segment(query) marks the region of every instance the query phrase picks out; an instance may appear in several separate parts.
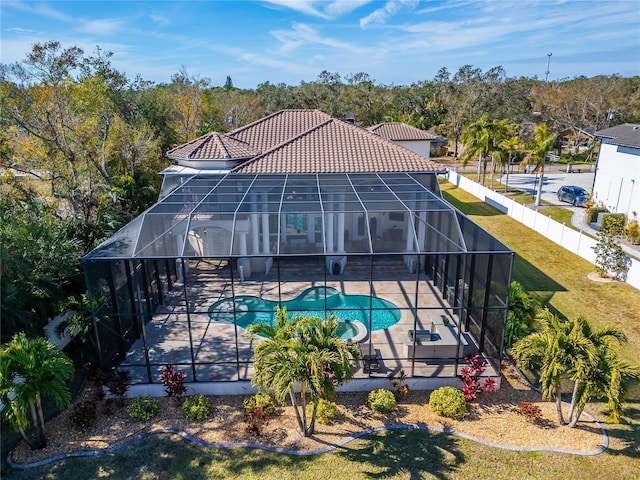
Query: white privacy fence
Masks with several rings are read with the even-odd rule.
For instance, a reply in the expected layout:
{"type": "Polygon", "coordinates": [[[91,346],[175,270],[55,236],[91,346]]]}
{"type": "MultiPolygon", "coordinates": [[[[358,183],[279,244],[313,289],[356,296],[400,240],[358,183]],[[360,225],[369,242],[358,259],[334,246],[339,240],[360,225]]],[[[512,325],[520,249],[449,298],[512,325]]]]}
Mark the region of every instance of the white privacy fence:
{"type": "MultiPolygon", "coordinates": [[[[571,252],[576,254],[595,265],[595,254],[593,248],[598,241],[580,231],[576,231],[571,228],[535,211],[473,181],[451,170],[446,177],[450,182],[489,204],[571,252]]],[[[640,290],[640,261],[632,258],[630,269],[625,282],[640,290]]]]}

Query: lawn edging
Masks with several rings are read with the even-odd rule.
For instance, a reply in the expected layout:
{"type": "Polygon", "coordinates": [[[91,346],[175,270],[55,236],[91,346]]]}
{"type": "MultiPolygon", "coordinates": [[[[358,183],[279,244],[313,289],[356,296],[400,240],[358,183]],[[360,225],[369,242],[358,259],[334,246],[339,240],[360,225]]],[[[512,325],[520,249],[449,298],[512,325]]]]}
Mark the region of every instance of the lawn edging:
{"type": "Polygon", "coordinates": [[[64,459],[82,457],[93,457],[105,454],[114,453],[131,445],[136,444],[154,435],[177,435],[197,445],[208,448],[250,448],[289,455],[306,456],[312,456],[330,452],[358,439],[381,431],[402,430],[418,430],[435,432],[457,436],[488,446],[505,450],[518,451],[543,451],[583,456],[593,456],[603,453],[608,447],[608,437],[600,423],[589,414],[584,412],[599,428],[603,436],[602,444],[595,449],[586,451],[549,447],[523,446],[515,446],[502,444],[481,439],[477,437],[447,428],[434,427],[423,424],[392,424],[366,429],[349,436],[338,442],[317,450],[294,450],[256,443],[244,442],[207,442],[180,430],[170,429],[164,429],[152,432],[146,432],[135,436],[119,444],[100,449],[64,453],[34,463],[20,464],[12,461],[11,451],[7,457],[7,463],[11,468],[22,470],[44,466],[64,459]]]}

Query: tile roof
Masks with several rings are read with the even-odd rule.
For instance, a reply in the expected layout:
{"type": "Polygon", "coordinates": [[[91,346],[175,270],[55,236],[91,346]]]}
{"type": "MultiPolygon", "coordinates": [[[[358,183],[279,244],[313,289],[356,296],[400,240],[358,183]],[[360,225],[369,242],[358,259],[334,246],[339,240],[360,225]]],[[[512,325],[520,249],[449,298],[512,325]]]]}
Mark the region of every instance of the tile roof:
{"type": "Polygon", "coordinates": [[[386,123],[381,123],[368,128],[368,130],[386,139],[398,141],[409,140],[437,140],[438,136],[435,133],[417,128],[404,123],[394,122],[388,122],[386,123]]]}
{"type": "Polygon", "coordinates": [[[235,173],[321,173],[390,172],[445,172],[445,167],[367,130],[344,121],[336,119],[318,110],[282,110],[224,135],[213,132],[167,152],[166,156],[178,160],[243,159],[231,170],[235,173]]]}
{"type": "MultiPolygon", "coordinates": [[[[233,168],[233,173],[338,173],[361,172],[444,172],[446,167],[378,136],[365,129],[323,114],[325,121],[311,128],[254,158],[233,168]]],[[[314,119],[320,119],[316,115],[321,112],[309,111],[314,119]]],[[[291,126],[285,126],[286,131],[291,131],[291,126]]]]}
{"type": "Polygon", "coordinates": [[[595,136],[606,139],[606,143],[635,148],[640,148],[640,125],[636,124],[626,124],[619,125],[595,132],[595,136]]]}
{"type": "Polygon", "coordinates": [[[332,117],[318,110],[297,109],[279,111],[245,126],[239,128],[228,133],[229,136],[242,141],[256,148],[259,152],[264,153],[281,144],[333,118],[332,117]]]}
{"type": "Polygon", "coordinates": [[[246,143],[232,137],[215,132],[211,132],[187,143],[174,148],[167,152],[166,157],[174,159],[197,160],[245,159],[256,156],[259,152],[251,146],[246,143]]]}

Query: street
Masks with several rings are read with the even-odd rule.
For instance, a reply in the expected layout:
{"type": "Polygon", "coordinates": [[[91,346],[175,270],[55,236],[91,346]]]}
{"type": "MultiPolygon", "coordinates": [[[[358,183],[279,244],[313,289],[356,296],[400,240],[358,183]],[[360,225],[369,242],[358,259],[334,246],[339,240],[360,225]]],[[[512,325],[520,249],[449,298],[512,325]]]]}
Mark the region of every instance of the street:
{"type": "MultiPolygon", "coordinates": [[[[568,185],[579,186],[591,193],[594,179],[594,173],[590,172],[584,173],[545,173],[542,192],[542,200],[555,205],[561,205],[568,208],[574,208],[571,204],[558,201],[556,193],[559,188],[564,185],[568,185]]],[[[537,191],[539,175],[535,174],[509,174],[508,181],[509,186],[526,192],[535,196],[537,191]]],[[[503,176],[499,180],[503,182],[507,179],[503,176]]]]}

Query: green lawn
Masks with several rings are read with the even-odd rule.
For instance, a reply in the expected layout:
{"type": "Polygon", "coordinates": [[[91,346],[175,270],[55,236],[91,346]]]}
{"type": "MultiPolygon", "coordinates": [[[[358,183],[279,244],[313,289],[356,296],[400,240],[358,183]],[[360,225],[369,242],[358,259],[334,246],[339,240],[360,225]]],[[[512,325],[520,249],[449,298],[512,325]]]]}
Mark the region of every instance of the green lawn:
{"type": "MultiPolygon", "coordinates": [[[[310,457],[291,456],[245,449],[216,450],[195,446],[176,436],[148,439],[139,445],[129,447],[118,453],[98,457],[67,460],[33,470],[4,472],[3,478],[19,480],[38,478],[50,480],[77,479],[207,479],[211,478],[274,479],[362,479],[369,478],[392,479],[521,479],[615,478],[620,480],[637,478],[640,471],[640,388],[634,388],[626,413],[630,420],[627,424],[605,426],[610,439],[609,449],[603,454],[591,457],[541,452],[514,452],[488,447],[445,434],[416,431],[400,431],[380,433],[351,443],[331,453],[310,457]]],[[[561,248],[451,184],[442,184],[445,198],[517,252],[512,277],[544,300],[555,313],[567,317],[583,315],[598,327],[612,325],[621,328],[629,338],[629,343],[622,354],[631,361],[640,362],[640,293],[628,285],[616,283],[592,283],[586,275],[595,268],[589,263],[561,248]]],[[[604,419],[602,403],[587,409],[604,419]]]]}
{"type": "Polygon", "coordinates": [[[130,446],[117,453],[98,457],[65,460],[48,467],[42,467],[22,472],[13,472],[4,479],[23,480],[38,478],[49,480],[84,479],[129,479],[133,480],[158,479],[273,479],[284,480],[369,479],[373,478],[386,479],[553,479],[584,478],[595,479],[604,478],[605,472],[613,474],[616,480],[637,479],[637,458],[631,462],[631,456],[637,454],[632,445],[593,457],[588,457],[542,452],[516,452],[487,447],[465,439],[430,432],[405,430],[379,433],[351,443],[333,452],[315,456],[294,456],[241,448],[227,449],[213,449],[196,446],[177,436],[151,438],[136,446],[130,446]]]}

